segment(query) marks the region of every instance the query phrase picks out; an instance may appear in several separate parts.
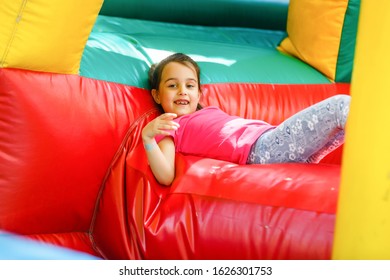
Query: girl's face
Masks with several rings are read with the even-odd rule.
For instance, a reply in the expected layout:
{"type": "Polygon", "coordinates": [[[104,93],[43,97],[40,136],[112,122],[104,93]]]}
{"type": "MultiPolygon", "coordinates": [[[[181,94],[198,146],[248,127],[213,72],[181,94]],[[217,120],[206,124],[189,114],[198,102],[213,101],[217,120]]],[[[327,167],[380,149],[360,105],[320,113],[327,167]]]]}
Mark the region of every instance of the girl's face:
{"type": "Polygon", "coordinates": [[[160,83],[157,90],[153,89],[152,92],[153,97],[156,103],[160,104],[166,113],[175,113],[178,117],[187,114],[195,112],[200,98],[200,88],[199,90],[197,75],[195,70],[191,65],[187,65],[176,62],[170,62],[163,69],[160,83]]]}

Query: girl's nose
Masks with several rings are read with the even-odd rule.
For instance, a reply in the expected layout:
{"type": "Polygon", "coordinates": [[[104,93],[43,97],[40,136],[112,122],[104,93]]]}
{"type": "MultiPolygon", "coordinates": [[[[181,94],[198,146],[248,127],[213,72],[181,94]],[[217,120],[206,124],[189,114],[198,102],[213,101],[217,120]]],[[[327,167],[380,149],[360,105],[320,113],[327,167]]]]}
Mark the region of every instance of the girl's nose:
{"type": "Polygon", "coordinates": [[[179,89],[179,95],[187,95],[186,86],[180,86],[179,89]]]}

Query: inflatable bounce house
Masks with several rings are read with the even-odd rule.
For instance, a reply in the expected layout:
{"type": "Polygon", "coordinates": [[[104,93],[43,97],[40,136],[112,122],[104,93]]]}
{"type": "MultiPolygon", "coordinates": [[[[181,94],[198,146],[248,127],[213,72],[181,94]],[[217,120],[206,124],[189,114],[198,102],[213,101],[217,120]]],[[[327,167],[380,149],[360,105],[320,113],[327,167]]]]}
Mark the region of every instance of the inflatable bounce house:
{"type": "MultiPolygon", "coordinates": [[[[186,0],[84,0],[4,0],[0,8],[0,219],[0,236],[9,233],[48,244],[56,245],[104,259],[322,259],[360,257],[357,251],[369,243],[360,240],[373,240],[373,235],[363,230],[376,211],[383,213],[389,206],[378,205],[373,198],[362,211],[359,198],[374,197],[353,184],[361,185],[371,180],[362,162],[370,160],[368,150],[361,145],[369,143],[359,124],[372,127],[385,122],[369,123],[371,117],[385,112],[384,97],[377,102],[358,93],[364,89],[383,91],[378,83],[356,86],[356,101],[353,96],[345,146],[335,150],[318,164],[292,163],[248,166],[183,154],[176,155],[176,178],[170,187],[159,185],[150,171],[140,136],[142,128],[159,114],[149,92],[146,72],[152,64],[175,52],[186,53],[199,63],[202,71],[203,96],[201,102],[203,106],[214,105],[231,114],[277,124],[299,110],[335,94],[349,94],[362,77],[354,54],[362,8],[359,0],[314,1],[310,0],[186,0]],[[365,105],[377,105],[367,120],[362,120],[365,105]],[[360,221],[364,224],[361,230],[355,230],[360,221]]],[[[379,196],[390,178],[388,170],[385,178],[377,180],[378,189],[369,193],[379,196]]],[[[370,171],[384,170],[386,160],[382,155],[370,171]]],[[[372,151],[379,155],[389,137],[384,137],[372,151]]],[[[382,61],[374,51],[374,60],[364,60],[363,66],[382,61]]],[[[389,220],[383,214],[377,218],[387,221],[387,237],[389,220]]],[[[383,242],[376,247],[381,250],[389,245],[383,242]]],[[[368,74],[368,79],[379,78],[368,74]]],[[[382,226],[378,232],[386,232],[382,226]]]]}

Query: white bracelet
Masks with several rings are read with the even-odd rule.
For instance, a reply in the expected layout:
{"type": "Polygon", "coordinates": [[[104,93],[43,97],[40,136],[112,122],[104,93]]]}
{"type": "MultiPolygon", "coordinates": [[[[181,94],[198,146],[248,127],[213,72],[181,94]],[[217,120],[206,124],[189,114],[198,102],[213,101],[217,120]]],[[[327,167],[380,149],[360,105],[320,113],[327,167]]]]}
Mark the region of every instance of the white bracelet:
{"type": "Polygon", "coordinates": [[[154,140],[153,142],[149,144],[150,143],[144,143],[144,147],[146,151],[150,151],[154,149],[157,145],[157,144],[154,140]]]}

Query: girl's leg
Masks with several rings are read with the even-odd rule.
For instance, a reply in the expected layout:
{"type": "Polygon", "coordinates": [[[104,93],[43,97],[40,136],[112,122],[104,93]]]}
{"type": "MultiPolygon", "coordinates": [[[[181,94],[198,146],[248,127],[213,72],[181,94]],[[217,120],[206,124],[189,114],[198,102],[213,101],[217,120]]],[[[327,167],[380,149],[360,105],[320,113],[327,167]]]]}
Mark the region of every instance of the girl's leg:
{"type": "Polygon", "coordinates": [[[299,112],[286,120],[274,129],[263,134],[252,147],[247,163],[252,164],[278,163],[285,162],[302,162],[317,163],[326,155],[344,143],[344,130],[349,110],[350,96],[346,95],[336,95],[311,106],[299,112]]]}

